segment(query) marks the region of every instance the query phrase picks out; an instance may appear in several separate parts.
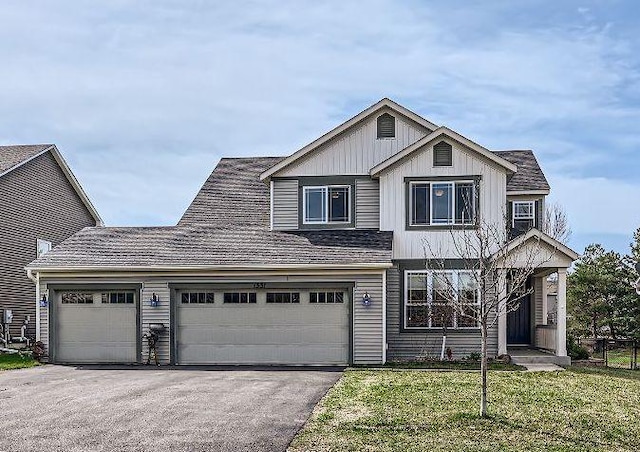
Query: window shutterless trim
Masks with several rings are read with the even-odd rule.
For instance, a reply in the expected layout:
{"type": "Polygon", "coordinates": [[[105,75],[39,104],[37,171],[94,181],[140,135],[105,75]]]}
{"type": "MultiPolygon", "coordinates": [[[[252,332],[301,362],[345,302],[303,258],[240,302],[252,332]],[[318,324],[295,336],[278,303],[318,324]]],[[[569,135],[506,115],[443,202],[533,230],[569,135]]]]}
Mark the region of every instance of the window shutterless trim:
{"type": "Polygon", "coordinates": [[[531,221],[533,226],[535,224],[536,212],[536,200],[528,200],[526,201],[511,201],[512,205],[511,208],[512,212],[512,216],[511,220],[512,224],[512,227],[515,227],[516,220],[525,221],[531,221]],[[525,204],[530,206],[530,215],[524,216],[516,217],[516,206],[519,205],[525,205],[525,204]]]}
{"type": "MultiPolygon", "coordinates": [[[[452,274],[458,291],[459,291],[459,273],[470,273],[474,270],[460,269],[430,270],[430,269],[410,270],[399,268],[402,273],[403,289],[400,299],[402,310],[401,332],[438,331],[442,331],[443,326],[408,326],[408,307],[413,306],[425,306],[428,310],[428,319],[431,319],[431,307],[434,305],[446,305],[446,303],[434,303],[432,299],[433,295],[433,274],[452,274]],[[409,295],[409,278],[411,274],[420,274],[426,276],[427,280],[425,289],[427,297],[426,301],[419,303],[408,303],[409,295]]],[[[454,310],[454,326],[447,326],[447,332],[471,332],[479,330],[479,325],[473,326],[457,326],[457,320],[458,312],[454,310]]],[[[479,286],[476,290],[477,303],[463,303],[466,305],[478,308],[480,304],[480,289],[479,286]]]]}
{"type": "Polygon", "coordinates": [[[461,229],[474,229],[478,227],[480,218],[480,182],[483,176],[477,175],[471,176],[440,176],[418,177],[405,177],[405,230],[438,230],[461,229]],[[452,184],[453,189],[451,194],[452,212],[453,223],[433,223],[432,213],[433,207],[432,197],[433,185],[439,183],[447,183],[452,184]],[[456,185],[467,183],[473,184],[474,209],[475,222],[469,223],[455,223],[456,219],[456,208],[455,201],[457,197],[456,185]],[[429,223],[425,224],[412,224],[412,195],[413,197],[412,188],[417,184],[429,184],[428,197],[429,223]]]}
{"type": "Polygon", "coordinates": [[[302,202],[302,211],[301,213],[303,225],[325,225],[329,226],[334,225],[338,225],[342,226],[349,225],[353,225],[354,221],[354,216],[353,209],[354,205],[353,194],[354,196],[353,184],[328,184],[326,185],[305,185],[301,186],[302,202]],[[332,188],[347,188],[347,193],[348,201],[347,205],[348,221],[330,221],[330,193],[332,188]],[[319,189],[323,190],[324,201],[325,205],[324,219],[320,221],[307,221],[307,192],[314,189],[319,189]]]}

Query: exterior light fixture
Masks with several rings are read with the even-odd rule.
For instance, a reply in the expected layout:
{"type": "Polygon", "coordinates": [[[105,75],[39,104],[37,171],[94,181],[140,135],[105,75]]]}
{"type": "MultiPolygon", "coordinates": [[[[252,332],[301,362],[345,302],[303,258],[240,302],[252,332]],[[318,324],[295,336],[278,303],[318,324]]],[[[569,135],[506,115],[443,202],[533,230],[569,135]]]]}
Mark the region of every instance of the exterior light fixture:
{"type": "Polygon", "coordinates": [[[48,306],[48,302],[46,293],[43,293],[42,296],[41,300],[39,301],[40,307],[46,307],[48,306]]]}
{"type": "Polygon", "coordinates": [[[444,190],[440,189],[436,190],[435,193],[436,197],[440,197],[444,195],[444,190]]]}
{"type": "Polygon", "coordinates": [[[155,307],[159,306],[160,302],[159,298],[154,292],[149,302],[149,303],[151,307],[155,307]]]}
{"type": "Polygon", "coordinates": [[[363,296],[362,297],[362,304],[365,306],[369,306],[371,303],[371,297],[368,292],[365,292],[363,296]]]}

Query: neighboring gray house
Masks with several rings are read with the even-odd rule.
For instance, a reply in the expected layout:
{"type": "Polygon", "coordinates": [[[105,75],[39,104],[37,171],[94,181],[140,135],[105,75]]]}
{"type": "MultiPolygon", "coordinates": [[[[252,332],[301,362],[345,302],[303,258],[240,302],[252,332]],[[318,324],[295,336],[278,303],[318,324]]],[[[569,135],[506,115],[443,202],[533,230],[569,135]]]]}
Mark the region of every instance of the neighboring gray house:
{"type": "Polygon", "coordinates": [[[24,267],[42,253],[61,242],[85,227],[101,225],[101,219],[57,149],[53,144],[0,146],[0,244],[0,313],[6,309],[12,310],[14,318],[10,330],[12,336],[19,336],[22,324],[28,315],[31,320],[28,330],[32,335],[35,331],[35,287],[25,274],[24,267]]]}
{"type": "MultiPolygon", "coordinates": [[[[163,364],[379,364],[391,359],[406,359],[438,354],[442,330],[432,314],[437,307],[433,271],[426,270],[423,240],[428,240],[447,262],[451,278],[467,288],[470,303],[477,302],[478,288],[468,288],[468,275],[458,266],[449,229],[475,227],[464,218],[478,218],[504,226],[504,210],[510,211],[509,228],[526,234],[518,240],[539,240],[550,256],[537,270],[531,283],[535,291],[516,313],[504,315],[490,332],[490,354],[507,353],[507,344],[543,348],[565,358],[566,271],[577,254],[538,230],[549,186],[531,151],[492,152],[447,128],[436,125],[385,98],[288,157],[222,158],[176,227],[86,228],[28,266],[29,277],[39,281],[37,299],[43,295],[49,302],[39,308],[39,337],[47,346],[53,362],[140,362],[146,352],[140,336],[155,322],[167,326],[157,346],[163,364]],[[555,325],[547,325],[542,296],[545,277],[558,272],[558,319],[555,325]],[[460,196],[472,196],[477,202],[464,211],[460,196]]],[[[479,350],[479,329],[475,323],[448,316],[449,345],[457,359],[479,350]]]]}

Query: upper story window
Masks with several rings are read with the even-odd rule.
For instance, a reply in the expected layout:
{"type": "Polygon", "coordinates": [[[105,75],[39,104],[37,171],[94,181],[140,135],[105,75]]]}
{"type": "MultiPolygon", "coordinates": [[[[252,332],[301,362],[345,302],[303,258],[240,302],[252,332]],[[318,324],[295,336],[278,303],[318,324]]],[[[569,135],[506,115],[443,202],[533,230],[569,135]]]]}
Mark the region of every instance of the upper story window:
{"type": "Polygon", "coordinates": [[[432,182],[414,181],[409,183],[409,226],[444,225],[471,225],[476,223],[476,213],[477,195],[474,181],[442,181],[432,182]]]}
{"type": "Polygon", "coordinates": [[[347,185],[332,185],[330,186],[313,186],[303,187],[303,223],[308,224],[351,223],[351,186],[347,185]]]}
{"type": "Polygon", "coordinates": [[[377,139],[386,138],[395,138],[395,119],[391,114],[385,113],[377,118],[377,139]]]}
{"type": "Polygon", "coordinates": [[[433,146],[433,166],[452,166],[452,146],[448,143],[442,141],[433,146]]]}
{"type": "Polygon", "coordinates": [[[512,205],[512,225],[514,230],[518,233],[525,232],[534,227],[535,223],[535,201],[514,201],[512,205]]]}

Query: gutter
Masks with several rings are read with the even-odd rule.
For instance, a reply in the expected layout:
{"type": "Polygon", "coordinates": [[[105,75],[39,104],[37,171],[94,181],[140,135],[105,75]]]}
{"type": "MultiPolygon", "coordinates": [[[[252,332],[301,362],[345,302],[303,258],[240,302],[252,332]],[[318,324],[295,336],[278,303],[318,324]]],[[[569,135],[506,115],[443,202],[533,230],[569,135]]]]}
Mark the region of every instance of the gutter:
{"type": "Polygon", "coordinates": [[[56,267],[44,267],[30,266],[24,267],[28,275],[35,271],[38,272],[63,272],[86,271],[196,271],[209,270],[240,271],[263,270],[342,270],[375,269],[383,269],[392,268],[393,264],[390,262],[378,262],[374,263],[344,264],[307,264],[303,265],[297,264],[263,265],[205,265],[183,266],[150,265],[142,266],[78,266],[56,267]]]}

